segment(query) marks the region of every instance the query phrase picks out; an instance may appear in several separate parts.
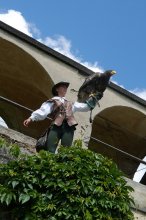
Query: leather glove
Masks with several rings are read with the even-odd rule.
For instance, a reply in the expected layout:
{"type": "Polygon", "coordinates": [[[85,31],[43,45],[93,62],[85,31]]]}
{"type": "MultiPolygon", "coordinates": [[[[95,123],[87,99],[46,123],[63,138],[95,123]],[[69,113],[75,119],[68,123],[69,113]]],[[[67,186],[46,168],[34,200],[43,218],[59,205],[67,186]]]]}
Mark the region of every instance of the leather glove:
{"type": "Polygon", "coordinates": [[[94,109],[99,100],[103,97],[103,93],[99,92],[95,92],[97,93],[91,93],[89,97],[85,102],[87,103],[91,110],[94,109]]]}

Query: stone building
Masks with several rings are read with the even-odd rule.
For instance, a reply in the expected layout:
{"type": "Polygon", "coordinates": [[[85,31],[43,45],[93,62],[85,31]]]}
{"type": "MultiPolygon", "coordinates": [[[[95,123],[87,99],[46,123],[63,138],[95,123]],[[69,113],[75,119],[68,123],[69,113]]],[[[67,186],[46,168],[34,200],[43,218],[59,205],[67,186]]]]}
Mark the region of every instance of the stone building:
{"type": "MultiPolygon", "coordinates": [[[[43,102],[51,97],[51,87],[59,81],[66,81],[70,82],[67,97],[69,100],[76,101],[77,97],[77,91],[87,76],[93,73],[92,71],[71,59],[57,52],[15,29],[0,21],[0,115],[7,124],[8,129],[1,128],[0,132],[6,134],[13,133],[17,140],[21,136],[25,135],[30,137],[30,142],[40,135],[47,125],[47,119],[40,122],[34,123],[28,128],[23,127],[23,120],[27,118],[30,114],[30,110],[36,110],[43,102]],[[14,102],[20,105],[16,106],[14,102]],[[10,103],[8,99],[12,101],[10,103]]],[[[134,196],[137,210],[133,210],[135,214],[135,219],[146,219],[146,186],[132,181],[134,175],[140,163],[137,158],[141,160],[146,156],[146,102],[140,98],[126,90],[110,82],[110,83],[100,102],[100,107],[97,106],[93,111],[93,123],[89,123],[89,112],[85,113],[76,113],[76,118],[78,122],[75,138],[82,138],[86,147],[107,156],[115,161],[120,169],[126,174],[128,183],[135,189],[134,196]],[[110,147],[113,146],[123,152],[121,152],[110,147]],[[108,145],[102,144],[100,141],[107,143],[108,145]],[[127,151],[128,155],[123,153],[127,151]],[[129,154],[134,156],[129,156],[129,154]]],[[[143,184],[146,184],[145,178],[143,178],[143,184]]]]}

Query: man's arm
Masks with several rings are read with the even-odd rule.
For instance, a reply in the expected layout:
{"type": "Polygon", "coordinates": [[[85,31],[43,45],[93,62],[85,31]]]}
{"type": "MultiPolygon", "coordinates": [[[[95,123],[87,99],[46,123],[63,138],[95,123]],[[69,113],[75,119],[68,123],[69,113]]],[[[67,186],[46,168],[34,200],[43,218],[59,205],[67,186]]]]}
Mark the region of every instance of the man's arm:
{"type": "Polygon", "coordinates": [[[53,104],[52,102],[44,102],[39,109],[35,110],[28,119],[24,120],[23,125],[27,127],[28,127],[28,126],[31,122],[36,121],[44,120],[48,115],[49,114],[51,113],[53,104]]]}
{"type": "Polygon", "coordinates": [[[85,101],[88,105],[90,109],[90,110],[94,109],[98,102],[103,96],[103,93],[101,92],[95,92],[97,93],[90,94],[89,98],[85,101]]]}
{"type": "Polygon", "coordinates": [[[90,109],[87,103],[81,103],[76,101],[73,105],[72,107],[72,111],[75,112],[86,112],[90,110],[90,109]]]}
{"type": "Polygon", "coordinates": [[[75,102],[73,105],[73,110],[72,108],[73,112],[79,111],[77,112],[86,112],[90,110],[94,109],[98,102],[103,96],[103,94],[98,92],[94,94],[91,94],[89,97],[85,102],[86,103],[75,102]]]}

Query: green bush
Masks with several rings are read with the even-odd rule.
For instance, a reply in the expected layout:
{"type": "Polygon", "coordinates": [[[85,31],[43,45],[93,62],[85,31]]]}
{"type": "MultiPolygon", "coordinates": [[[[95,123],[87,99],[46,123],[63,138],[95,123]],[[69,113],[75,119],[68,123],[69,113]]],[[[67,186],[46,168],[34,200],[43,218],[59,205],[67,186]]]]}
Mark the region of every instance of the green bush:
{"type": "Polygon", "coordinates": [[[133,202],[132,198],[130,197],[131,187],[127,185],[122,173],[112,161],[99,154],[81,148],[79,142],[76,141],[72,147],[68,148],[61,147],[58,153],[54,154],[44,151],[42,151],[36,155],[29,156],[27,155],[20,155],[17,159],[6,164],[1,164],[0,181],[0,204],[2,209],[6,211],[9,210],[10,212],[11,219],[30,220],[63,220],[67,219],[72,220],[121,220],[130,220],[134,219],[130,207],[133,202]]]}

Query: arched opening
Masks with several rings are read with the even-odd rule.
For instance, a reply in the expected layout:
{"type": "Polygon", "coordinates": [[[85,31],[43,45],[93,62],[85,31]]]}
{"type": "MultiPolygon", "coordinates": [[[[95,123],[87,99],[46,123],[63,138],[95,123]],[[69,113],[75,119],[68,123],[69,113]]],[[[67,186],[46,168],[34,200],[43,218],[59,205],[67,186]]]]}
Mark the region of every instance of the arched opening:
{"type": "MultiPolygon", "coordinates": [[[[46,71],[40,64],[40,63],[29,54],[14,44],[4,39],[0,38],[0,72],[0,96],[2,96],[29,108],[33,110],[37,109],[44,101],[51,97],[51,88],[53,83],[49,75],[46,71]]],[[[0,100],[0,117],[2,117],[8,126],[10,128],[18,131],[33,137],[37,137],[44,129],[46,126],[47,122],[44,121],[36,124],[35,123],[27,129],[23,125],[23,120],[27,118],[30,114],[30,112],[19,108],[7,102],[0,100]]]]}
{"type": "MultiPolygon", "coordinates": [[[[122,150],[139,158],[142,159],[146,156],[146,115],[135,109],[129,107],[123,106],[115,106],[106,109],[100,112],[95,118],[93,124],[91,136],[122,150]]],[[[139,162],[115,150],[100,143],[95,142],[94,140],[90,138],[89,145],[89,149],[95,151],[111,158],[115,161],[118,166],[129,178],[133,178],[134,174],[139,166],[139,162]]]]}

